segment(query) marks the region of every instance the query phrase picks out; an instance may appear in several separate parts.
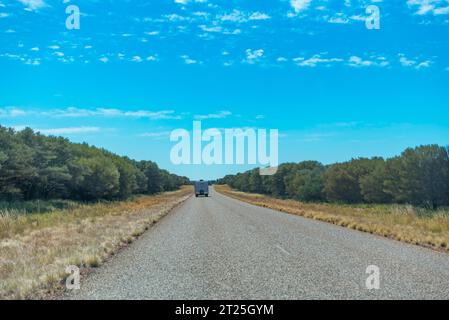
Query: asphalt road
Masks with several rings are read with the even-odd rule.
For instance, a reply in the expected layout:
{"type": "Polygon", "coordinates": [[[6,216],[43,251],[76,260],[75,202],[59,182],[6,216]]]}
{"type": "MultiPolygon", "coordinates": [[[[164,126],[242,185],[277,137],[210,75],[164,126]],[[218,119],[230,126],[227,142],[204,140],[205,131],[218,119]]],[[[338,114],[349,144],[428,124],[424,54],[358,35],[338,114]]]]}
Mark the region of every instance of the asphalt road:
{"type": "Polygon", "coordinates": [[[82,281],[80,290],[66,297],[74,299],[432,299],[436,298],[449,299],[449,255],[316,221],[246,204],[213,192],[210,198],[191,198],[163,219],[140,238],[82,281]],[[371,291],[366,288],[367,269],[369,265],[378,265],[380,273],[380,289],[371,291]]]}

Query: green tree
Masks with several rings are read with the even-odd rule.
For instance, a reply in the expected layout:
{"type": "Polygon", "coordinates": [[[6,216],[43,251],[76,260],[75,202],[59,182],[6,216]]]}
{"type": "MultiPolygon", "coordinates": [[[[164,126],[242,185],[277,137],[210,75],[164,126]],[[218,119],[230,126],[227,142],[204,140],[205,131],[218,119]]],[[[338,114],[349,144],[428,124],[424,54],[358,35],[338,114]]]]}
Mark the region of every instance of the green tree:
{"type": "Polygon", "coordinates": [[[164,188],[163,183],[163,178],[161,172],[158,167],[157,164],[151,161],[141,161],[138,165],[140,170],[143,172],[146,177],[147,181],[147,186],[146,193],[149,194],[154,194],[160,192],[162,192],[164,188]]]}
{"type": "Polygon", "coordinates": [[[291,180],[287,188],[292,197],[302,201],[322,201],[325,199],[323,191],[324,187],[324,174],[325,170],[322,165],[318,165],[312,169],[303,169],[297,172],[291,180]]]}
{"type": "Polygon", "coordinates": [[[372,162],[374,167],[372,171],[365,175],[360,178],[360,183],[361,193],[365,202],[372,203],[390,203],[392,199],[391,195],[385,191],[385,182],[387,178],[386,163],[383,159],[379,159],[372,162]]]}
{"type": "Polygon", "coordinates": [[[332,165],[327,171],[325,175],[325,185],[324,189],[327,199],[331,201],[354,203],[360,203],[364,201],[364,197],[362,191],[362,185],[365,177],[371,175],[374,170],[384,161],[382,158],[373,158],[371,159],[363,158],[355,159],[348,162],[332,165]]]}
{"type": "Polygon", "coordinates": [[[258,168],[250,171],[248,180],[249,186],[249,190],[254,193],[262,193],[263,191],[262,179],[259,173],[259,169],[258,168]]]}
{"type": "Polygon", "coordinates": [[[113,161],[105,157],[95,157],[91,158],[82,158],[78,160],[78,164],[80,165],[82,173],[82,180],[80,186],[81,187],[79,191],[83,199],[93,200],[94,199],[111,199],[118,195],[119,189],[119,183],[120,175],[118,170],[114,164],[113,161]]]}
{"type": "Polygon", "coordinates": [[[114,163],[119,173],[119,186],[118,197],[122,198],[126,198],[130,196],[135,193],[138,189],[137,180],[137,174],[138,170],[129,159],[125,158],[115,158],[114,163]]]}
{"type": "Polygon", "coordinates": [[[422,205],[434,208],[448,204],[448,199],[449,187],[447,182],[449,179],[449,158],[447,148],[436,146],[438,145],[431,145],[427,146],[421,146],[413,149],[409,148],[402,153],[401,157],[391,161],[390,165],[387,168],[388,177],[385,183],[385,190],[398,202],[405,202],[417,205],[422,205]]]}

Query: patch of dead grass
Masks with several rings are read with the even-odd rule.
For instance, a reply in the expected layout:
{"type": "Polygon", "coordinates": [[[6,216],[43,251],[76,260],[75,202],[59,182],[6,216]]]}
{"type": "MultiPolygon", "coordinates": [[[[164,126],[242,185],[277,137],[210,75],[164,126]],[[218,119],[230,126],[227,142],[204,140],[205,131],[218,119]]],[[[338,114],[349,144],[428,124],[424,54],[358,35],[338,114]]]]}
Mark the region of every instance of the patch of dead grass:
{"type": "Polygon", "coordinates": [[[71,265],[89,268],[97,267],[110,256],[142,234],[153,224],[178,204],[187,199],[192,193],[192,188],[187,186],[178,191],[165,193],[153,196],[142,196],[128,201],[80,206],[76,208],[43,214],[7,215],[0,216],[0,298],[7,299],[17,299],[37,297],[58,286],[66,278],[65,270],[66,266],[71,265]]]}
{"type": "Polygon", "coordinates": [[[263,195],[247,193],[233,190],[226,185],[215,186],[215,190],[227,196],[255,205],[326,222],[360,231],[374,234],[409,243],[423,246],[442,251],[449,252],[449,213],[445,211],[434,212],[433,214],[424,213],[411,206],[403,205],[362,205],[358,206],[348,205],[305,203],[299,201],[279,199],[263,195]]]}

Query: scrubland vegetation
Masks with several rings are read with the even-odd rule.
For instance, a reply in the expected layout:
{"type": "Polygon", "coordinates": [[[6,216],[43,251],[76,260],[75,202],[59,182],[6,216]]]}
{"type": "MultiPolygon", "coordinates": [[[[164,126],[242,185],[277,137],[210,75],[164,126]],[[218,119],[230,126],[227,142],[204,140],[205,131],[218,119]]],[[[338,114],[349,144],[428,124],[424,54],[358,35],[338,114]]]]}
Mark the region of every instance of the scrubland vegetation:
{"type": "Polygon", "coordinates": [[[135,161],[125,157],[121,157],[105,150],[96,148],[85,144],[76,144],[60,137],[48,137],[34,132],[29,128],[18,132],[0,126],[0,201],[4,208],[5,202],[14,203],[21,209],[21,201],[59,199],[66,199],[87,201],[125,199],[136,194],[153,194],[165,191],[175,190],[188,182],[187,178],[177,176],[159,168],[153,161],[135,161]]]}
{"type": "Polygon", "coordinates": [[[274,176],[260,176],[258,169],[235,175],[229,175],[217,182],[224,185],[217,186],[216,190],[232,197],[257,205],[306,217],[324,221],[342,226],[440,250],[449,251],[449,163],[448,148],[432,145],[405,150],[400,156],[389,159],[377,158],[368,159],[364,158],[354,159],[350,161],[326,166],[316,161],[282,164],[274,176]]]}
{"type": "Polygon", "coordinates": [[[0,126],[0,298],[26,298],[43,296],[53,289],[62,288],[62,280],[66,277],[65,268],[70,265],[88,268],[97,266],[123,246],[131,242],[173,207],[187,198],[192,192],[191,187],[183,186],[190,182],[187,178],[178,176],[161,169],[152,161],[135,161],[86,144],[76,144],[60,137],[47,137],[28,129],[17,132],[0,126]]]}
{"type": "Polygon", "coordinates": [[[323,202],[347,204],[375,203],[380,204],[407,204],[432,209],[449,206],[449,156],[447,148],[434,145],[406,149],[400,156],[388,159],[377,157],[369,159],[365,158],[354,159],[348,162],[329,165],[324,165],[315,161],[308,161],[297,163],[288,163],[280,165],[276,174],[272,176],[260,176],[257,169],[234,175],[230,175],[220,179],[217,183],[226,184],[239,191],[267,194],[274,197],[294,199],[306,202],[323,202]]]}
{"type": "Polygon", "coordinates": [[[130,243],[175,206],[189,197],[192,193],[192,187],[184,186],[180,190],[149,196],[138,196],[130,200],[122,201],[102,202],[94,204],[75,204],[69,208],[42,213],[32,213],[24,214],[4,213],[0,215],[0,298],[36,298],[43,297],[55,290],[63,288],[66,266],[75,265],[84,268],[93,268],[98,266],[122,247],[130,243]]]}

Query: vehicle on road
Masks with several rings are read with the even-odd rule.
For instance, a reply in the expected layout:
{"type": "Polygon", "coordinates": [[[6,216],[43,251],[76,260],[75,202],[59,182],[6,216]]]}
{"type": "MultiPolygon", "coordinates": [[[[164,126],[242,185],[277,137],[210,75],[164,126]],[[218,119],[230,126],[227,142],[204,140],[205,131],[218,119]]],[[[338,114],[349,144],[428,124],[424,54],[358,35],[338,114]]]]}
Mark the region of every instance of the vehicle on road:
{"type": "Polygon", "coordinates": [[[195,181],[194,185],[195,195],[197,197],[201,195],[207,197],[209,196],[209,186],[208,182],[203,180],[198,180],[200,181],[195,181]]]}

